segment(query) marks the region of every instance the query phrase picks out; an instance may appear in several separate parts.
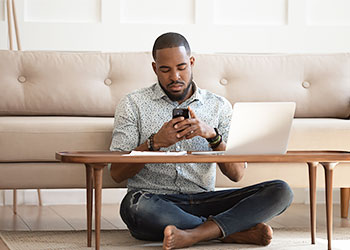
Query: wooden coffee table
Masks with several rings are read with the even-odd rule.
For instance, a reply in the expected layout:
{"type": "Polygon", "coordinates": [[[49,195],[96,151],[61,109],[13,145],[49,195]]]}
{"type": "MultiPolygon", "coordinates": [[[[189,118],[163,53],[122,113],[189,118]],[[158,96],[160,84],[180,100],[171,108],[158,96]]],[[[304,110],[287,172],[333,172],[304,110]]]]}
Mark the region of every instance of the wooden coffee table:
{"type": "Polygon", "coordinates": [[[323,166],[325,171],[326,205],[327,229],[328,249],[331,249],[333,205],[332,199],[333,181],[333,168],[340,162],[350,162],[350,152],[338,151],[291,151],[283,155],[194,155],[189,152],[187,155],[177,156],[169,156],[165,155],[159,156],[135,156],[125,155],[129,152],[91,151],[76,151],[74,152],[60,152],[56,153],[56,159],[62,162],[73,163],[84,163],[86,167],[87,210],[87,245],[91,248],[92,230],[92,202],[93,181],[95,184],[95,233],[96,250],[100,250],[100,237],[101,205],[102,175],[104,167],[109,163],[214,163],[222,163],[245,162],[251,163],[262,162],[268,163],[289,162],[300,162],[307,163],[309,170],[310,210],[311,224],[311,242],[315,245],[316,221],[316,169],[319,164],[323,166]]]}

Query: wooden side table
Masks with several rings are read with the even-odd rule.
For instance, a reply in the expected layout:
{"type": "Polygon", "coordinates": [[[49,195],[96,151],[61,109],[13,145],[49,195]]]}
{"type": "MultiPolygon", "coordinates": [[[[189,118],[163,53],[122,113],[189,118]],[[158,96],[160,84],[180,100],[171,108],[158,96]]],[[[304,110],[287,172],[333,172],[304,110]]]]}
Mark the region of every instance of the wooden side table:
{"type": "Polygon", "coordinates": [[[78,151],[74,152],[62,152],[56,153],[56,159],[62,162],[77,163],[84,163],[86,167],[87,210],[87,245],[91,247],[92,225],[92,202],[93,180],[95,184],[95,230],[96,250],[100,250],[100,233],[101,211],[102,175],[105,166],[109,163],[220,163],[247,162],[251,163],[258,162],[274,163],[283,162],[300,162],[307,163],[309,170],[310,209],[311,225],[311,242],[315,245],[316,223],[316,169],[319,164],[323,166],[325,171],[326,205],[327,229],[328,249],[331,249],[332,232],[333,220],[332,222],[333,210],[332,198],[333,182],[333,171],[336,165],[340,162],[350,162],[350,152],[336,151],[291,151],[283,155],[193,155],[189,152],[187,155],[177,156],[157,155],[159,156],[135,156],[125,155],[129,152],[91,151],[78,151]]]}

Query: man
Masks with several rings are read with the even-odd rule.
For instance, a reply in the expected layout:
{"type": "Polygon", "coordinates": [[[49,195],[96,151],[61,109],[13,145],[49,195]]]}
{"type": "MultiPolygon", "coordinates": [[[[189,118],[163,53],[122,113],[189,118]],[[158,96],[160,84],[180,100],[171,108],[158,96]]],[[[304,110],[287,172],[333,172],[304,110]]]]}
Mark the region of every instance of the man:
{"type": "MultiPolygon", "coordinates": [[[[163,240],[163,249],[170,249],[187,247],[201,241],[219,239],[224,242],[248,243],[268,246],[272,238],[272,229],[264,222],[283,212],[291,203],[293,195],[288,185],[282,181],[270,181],[244,188],[219,191],[214,191],[216,164],[205,164],[111,164],[111,176],[118,182],[128,179],[128,192],[122,202],[120,212],[122,218],[135,238],[143,240],[163,240]]],[[[191,151],[225,150],[232,110],[231,104],[224,98],[199,88],[194,82],[192,72],[195,61],[187,41],[182,35],[175,33],[166,33],[156,39],[153,49],[153,69],[158,79],[158,83],[134,92],[122,99],[117,108],[115,116],[115,125],[111,147],[111,151],[127,151],[131,150],[146,151],[178,151],[182,150],[191,151]],[[173,108],[189,108],[190,118],[179,117],[172,119],[173,108]]],[[[243,176],[245,169],[245,163],[220,163],[219,168],[231,181],[239,181],[243,176]]]]}

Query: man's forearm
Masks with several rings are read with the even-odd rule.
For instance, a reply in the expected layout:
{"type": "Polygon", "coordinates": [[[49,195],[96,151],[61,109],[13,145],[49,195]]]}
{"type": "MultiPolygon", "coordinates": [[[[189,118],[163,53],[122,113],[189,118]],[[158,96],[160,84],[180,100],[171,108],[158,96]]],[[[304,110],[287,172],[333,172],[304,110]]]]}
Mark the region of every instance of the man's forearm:
{"type": "MultiPolygon", "coordinates": [[[[222,173],[226,176],[231,180],[237,182],[242,179],[242,178],[244,174],[244,163],[218,163],[220,169],[222,173]]],[[[219,146],[214,149],[214,151],[225,151],[226,149],[226,144],[225,142],[221,142],[219,146]]]]}
{"type": "MultiPolygon", "coordinates": [[[[133,150],[138,151],[148,151],[150,146],[153,150],[158,151],[162,147],[167,147],[177,142],[178,140],[176,137],[176,132],[173,127],[174,123],[184,119],[179,117],[169,122],[165,123],[162,127],[157,133],[152,136],[152,140],[148,142],[147,141],[140,145],[133,150]],[[173,134],[173,138],[169,140],[169,134],[173,134]],[[169,130],[170,127],[170,132],[169,130]]],[[[121,164],[117,163],[111,165],[111,175],[114,180],[119,183],[127,179],[132,177],[142,170],[145,164],[121,164]]]]}
{"type": "MultiPolygon", "coordinates": [[[[145,164],[141,163],[136,163],[138,164],[132,163],[113,163],[111,166],[111,175],[114,180],[118,183],[119,183],[127,179],[132,177],[138,173],[143,168],[145,164]]],[[[133,150],[140,151],[146,151],[148,150],[147,141],[136,148],[133,150]]]]}

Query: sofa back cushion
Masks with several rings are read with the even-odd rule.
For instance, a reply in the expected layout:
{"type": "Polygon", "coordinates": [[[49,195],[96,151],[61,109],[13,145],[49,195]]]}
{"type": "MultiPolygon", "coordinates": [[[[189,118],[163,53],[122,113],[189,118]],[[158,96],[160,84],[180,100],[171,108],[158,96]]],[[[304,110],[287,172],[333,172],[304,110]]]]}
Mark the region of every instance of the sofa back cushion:
{"type": "Polygon", "coordinates": [[[201,87],[213,90],[217,93],[229,99],[232,103],[246,101],[293,101],[297,103],[295,117],[321,117],[348,118],[350,114],[350,54],[338,54],[308,55],[304,55],[197,55],[195,68],[199,71],[194,73],[196,79],[201,85],[201,87]]]}
{"type": "Polygon", "coordinates": [[[147,53],[102,53],[86,52],[82,53],[62,52],[34,52],[0,51],[0,115],[57,115],[80,116],[113,116],[118,102],[125,94],[137,88],[146,87],[157,80],[151,66],[151,55],[147,53]]]}
{"type": "MultiPolygon", "coordinates": [[[[151,66],[152,58],[150,53],[110,53],[88,52],[77,53],[71,52],[36,52],[0,51],[0,115],[57,115],[80,116],[113,116],[117,104],[124,95],[136,89],[148,86],[157,81],[151,66]]],[[[312,55],[239,55],[231,54],[195,55],[196,61],[194,68],[194,79],[199,86],[226,97],[232,103],[239,101],[292,101],[297,102],[296,117],[325,117],[348,118],[350,113],[350,54],[342,54],[312,55]]]]}

